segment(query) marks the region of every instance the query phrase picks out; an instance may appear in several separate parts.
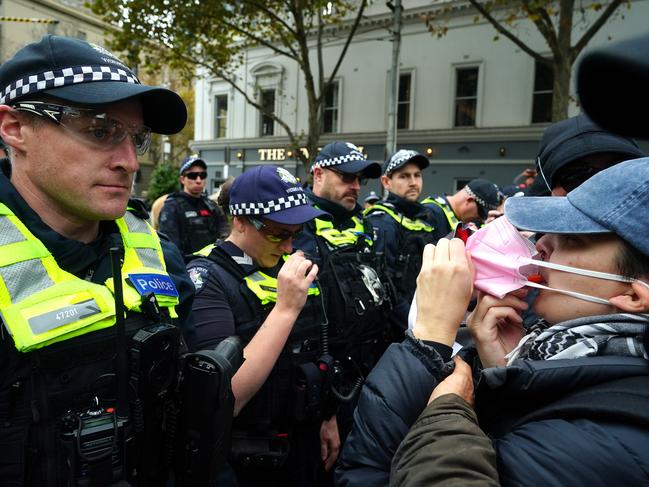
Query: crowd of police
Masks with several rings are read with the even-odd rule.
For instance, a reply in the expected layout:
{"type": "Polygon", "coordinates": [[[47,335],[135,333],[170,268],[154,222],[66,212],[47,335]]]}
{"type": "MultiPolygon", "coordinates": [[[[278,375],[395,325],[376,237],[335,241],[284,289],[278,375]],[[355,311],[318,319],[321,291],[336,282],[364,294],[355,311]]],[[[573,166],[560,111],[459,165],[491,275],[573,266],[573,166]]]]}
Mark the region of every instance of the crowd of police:
{"type": "MultiPolygon", "coordinates": [[[[422,196],[423,174],[430,160],[413,150],[398,150],[382,164],[369,160],[353,143],[337,141],[324,146],[312,162],[309,186],[300,183],[289,171],[269,164],[249,169],[223,187],[217,203],[204,196],[207,164],[193,155],[180,164],[181,190],[156,203],[152,220],[141,203],[129,198],[138,156],[148,149],[151,133],[172,134],[182,129],[188,116],[182,98],[166,88],[143,86],[129,68],[104,48],[76,39],[48,35],[20,50],[0,68],[0,135],[7,148],[0,180],[0,485],[102,486],[107,485],[185,485],[292,486],[362,485],[374,475],[365,471],[368,463],[381,470],[381,458],[370,450],[384,446],[382,437],[365,427],[377,416],[370,404],[382,402],[379,384],[366,380],[390,345],[414,339],[408,317],[418,287],[428,289],[429,283],[417,281],[427,249],[451,236],[466,237],[502,215],[505,195],[493,182],[476,178],[454,194],[422,196]],[[379,177],[386,196],[369,195],[364,209],[357,201],[363,183],[379,177]]],[[[625,160],[644,156],[633,140],[604,130],[582,115],[548,127],[541,142],[535,181],[517,193],[565,195],[594,174],[625,160]]],[[[404,383],[404,378],[382,366],[383,381],[404,383]]],[[[450,347],[426,341],[450,364],[450,347]]],[[[412,425],[392,417],[399,431],[412,425]]]]}

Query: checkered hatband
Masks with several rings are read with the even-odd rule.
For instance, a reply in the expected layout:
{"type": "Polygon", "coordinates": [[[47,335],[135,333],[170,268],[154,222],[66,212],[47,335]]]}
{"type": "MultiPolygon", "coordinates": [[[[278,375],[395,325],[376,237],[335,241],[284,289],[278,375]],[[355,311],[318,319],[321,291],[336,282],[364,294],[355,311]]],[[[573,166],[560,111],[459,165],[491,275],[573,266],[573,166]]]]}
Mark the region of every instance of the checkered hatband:
{"type": "Polygon", "coordinates": [[[307,199],[303,192],[298,194],[283,197],[265,202],[229,204],[230,211],[233,216],[250,215],[266,215],[294,207],[306,205],[308,204],[307,199]]]}
{"type": "Polygon", "coordinates": [[[0,104],[7,104],[16,98],[46,90],[82,83],[100,81],[114,81],[125,82],[135,84],[140,84],[140,82],[134,74],[127,70],[110,66],[105,66],[98,65],[94,66],[78,66],[31,75],[15,81],[0,90],[0,104]]]}
{"type": "Polygon", "coordinates": [[[400,166],[403,162],[408,160],[419,154],[417,152],[410,150],[400,150],[394,155],[387,168],[385,173],[390,173],[396,168],[400,166]]]}
{"type": "Polygon", "coordinates": [[[359,153],[352,152],[345,155],[322,160],[313,162],[313,166],[325,167],[334,166],[357,160],[365,161],[366,157],[359,153]]]}
{"type": "Polygon", "coordinates": [[[495,210],[499,207],[496,205],[489,204],[483,199],[479,196],[473,191],[471,189],[469,186],[465,186],[464,189],[469,195],[470,196],[474,198],[478,204],[484,208],[491,210],[495,210]]]}

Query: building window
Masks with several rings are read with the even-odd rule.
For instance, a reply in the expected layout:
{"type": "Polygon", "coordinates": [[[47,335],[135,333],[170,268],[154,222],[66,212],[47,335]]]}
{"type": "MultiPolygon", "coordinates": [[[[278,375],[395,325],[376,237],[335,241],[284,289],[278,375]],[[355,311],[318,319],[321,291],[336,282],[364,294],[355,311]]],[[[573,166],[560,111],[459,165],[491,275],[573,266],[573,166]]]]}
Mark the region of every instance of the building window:
{"type": "Polygon", "coordinates": [[[552,110],[553,88],[554,75],[551,67],[537,61],[535,63],[535,73],[533,97],[532,118],[532,123],[544,123],[552,121],[552,110]]]}
{"type": "Polygon", "coordinates": [[[260,119],[260,136],[270,136],[274,135],[274,119],[267,113],[274,113],[275,109],[275,89],[269,89],[267,90],[261,90],[260,95],[260,104],[262,108],[262,111],[260,119]]]}
{"type": "Polygon", "coordinates": [[[228,103],[228,95],[216,95],[215,98],[214,108],[215,112],[215,138],[225,138],[227,135],[227,125],[228,103]]]}
{"type": "Polygon", "coordinates": [[[456,68],[456,75],[455,111],[454,126],[456,127],[475,126],[476,122],[478,81],[479,67],[470,67],[468,68],[456,68]]]}
{"type": "Polygon", "coordinates": [[[399,76],[398,100],[397,113],[397,129],[409,129],[411,98],[411,73],[404,73],[399,76]]]}
{"type": "Polygon", "coordinates": [[[322,125],[322,133],[334,133],[339,132],[338,124],[339,114],[339,83],[334,80],[329,86],[324,99],[322,125]]]}

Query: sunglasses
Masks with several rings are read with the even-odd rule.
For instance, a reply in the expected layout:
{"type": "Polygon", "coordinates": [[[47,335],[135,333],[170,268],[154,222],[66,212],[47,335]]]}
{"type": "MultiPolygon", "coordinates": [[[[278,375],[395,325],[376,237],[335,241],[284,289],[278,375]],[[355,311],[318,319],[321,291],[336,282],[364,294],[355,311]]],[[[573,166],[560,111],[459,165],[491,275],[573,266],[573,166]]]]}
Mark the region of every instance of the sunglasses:
{"type": "Polygon", "coordinates": [[[584,165],[569,165],[562,172],[561,169],[554,178],[555,182],[554,183],[555,186],[561,186],[566,192],[570,192],[599,172],[605,169],[604,167],[600,168],[584,165]]]}
{"type": "Polygon", "coordinates": [[[72,107],[37,101],[19,101],[12,106],[16,110],[25,112],[45,118],[61,126],[77,139],[90,146],[100,150],[110,150],[122,143],[127,137],[131,138],[136,149],[137,155],[143,155],[149,148],[151,141],[151,129],[145,126],[127,125],[122,122],[94,109],[72,107]]]}
{"type": "Polygon", "coordinates": [[[367,179],[361,174],[346,173],[330,168],[326,168],[335,173],[336,173],[345,184],[353,184],[357,179],[360,185],[364,185],[367,183],[367,179]]]}
{"type": "Polygon", "coordinates": [[[263,234],[264,238],[270,242],[276,244],[298,237],[302,231],[302,225],[297,231],[292,231],[281,229],[270,229],[267,224],[255,218],[248,217],[248,219],[252,225],[256,228],[256,230],[263,234]]]}
{"type": "Polygon", "coordinates": [[[204,180],[207,178],[208,174],[205,170],[201,172],[192,172],[183,174],[183,176],[191,180],[195,180],[200,177],[200,179],[204,180]]]}

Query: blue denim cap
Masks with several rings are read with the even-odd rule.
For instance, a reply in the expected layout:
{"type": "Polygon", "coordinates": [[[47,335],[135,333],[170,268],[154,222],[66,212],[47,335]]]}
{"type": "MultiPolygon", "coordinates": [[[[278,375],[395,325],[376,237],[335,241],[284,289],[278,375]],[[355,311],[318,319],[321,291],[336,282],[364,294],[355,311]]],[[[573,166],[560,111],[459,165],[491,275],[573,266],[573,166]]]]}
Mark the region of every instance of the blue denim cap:
{"type": "Polygon", "coordinates": [[[20,100],[38,99],[38,95],[47,95],[80,106],[99,106],[136,98],[141,101],[144,124],[157,133],[172,134],[179,132],[185,125],[187,118],[186,106],[180,96],[167,88],[142,85],[134,72],[113,54],[101,46],[80,39],[46,34],[40,41],[29,44],[19,50],[9,59],[0,66],[0,104],[10,105],[20,100]]]}
{"type": "Polygon", "coordinates": [[[380,177],[381,173],[381,168],[380,164],[374,161],[369,161],[359,148],[353,144],[348,142],[335,141],[326,145],[321,150],[314,160],[312,167],[331,168],[341,172],[353,174],[360,173],[365,177],[374,179],[380,177]]]}
{"type": "Polygon", "coordinates": [[[428,158],[417,152],[412,150],[401,149],[390,156],[383,164],[383,174],[388,176],[408,163],[415,163],[421,171],[430,165],[428,158]]]}
{"type": "Polygon", "coordinates": [[[181,165],[179,170],[179,174],[182,175],[186,172],[192,167],[197,165],[203,168],[203,169],[207,169],[207,165],[204,160],[196,155],[190,155],[184,159],[181,165]]]}
{"type": "Polygon", "coordinates": [[[545,233],[562,234],[591,234],[614,233],[643,253],[649,256],[649,158],[641,158],[620,163],[596,174],[564,197],[527,197],[507,199],[505,203],[505,215],[514,226],[522,230],[545,233]]]}
{"type": "Polygon", "coordinates": [[[244,216],[263,217],[275,222],[285,224],[302,224],[315,218],[322,217],[329,218],[329,214],[313,207],[309,202],[303,189],[294,176],[288,170],[272,165],[265,165],[251,168],[235,178],[230,191],[229,209],[232,216],[244,216]]]}

